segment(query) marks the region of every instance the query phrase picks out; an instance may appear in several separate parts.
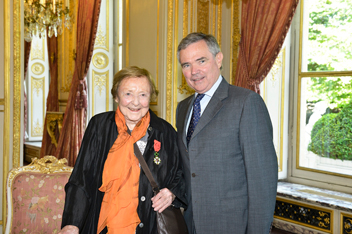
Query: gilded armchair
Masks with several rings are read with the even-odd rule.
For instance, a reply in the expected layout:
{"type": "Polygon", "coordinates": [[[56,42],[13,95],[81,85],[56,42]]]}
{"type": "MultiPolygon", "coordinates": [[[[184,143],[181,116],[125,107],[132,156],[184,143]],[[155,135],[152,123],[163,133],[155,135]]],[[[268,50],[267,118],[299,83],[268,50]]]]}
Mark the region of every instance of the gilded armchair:
{"type": "Polygon", "coordinates": [[[15,168],[9,172],[7,180],[7,220],[5,233],[57,233],[60,229],[65,197],[64,187],[70,176],[73,168],[65,165],[67,161],[66,159],[58,159],[53,156],[46,156],[41,159],[33,158],[31,165],[15,168]]]}

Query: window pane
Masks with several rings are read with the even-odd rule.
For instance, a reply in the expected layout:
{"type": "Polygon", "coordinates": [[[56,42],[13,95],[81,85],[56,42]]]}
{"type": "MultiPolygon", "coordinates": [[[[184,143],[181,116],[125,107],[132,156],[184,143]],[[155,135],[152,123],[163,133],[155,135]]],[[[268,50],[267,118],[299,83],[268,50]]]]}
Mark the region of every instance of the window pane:
{"type": "Polygon", "coordinates": [[[347,77],[310,77],[301,79],[300,126],[300,143],[299,166],[319,170],[335,173],[348,175],[352,175],[352,76],[347,77]]]}
{"type": "Polygon", "coordinates": [[[352,62],[352,0],[306,0],[304,3],[304,12],[302,42],[303,42],[302,55],[302,71],[341,71],[352,70],[351,66],[352,62]]]}

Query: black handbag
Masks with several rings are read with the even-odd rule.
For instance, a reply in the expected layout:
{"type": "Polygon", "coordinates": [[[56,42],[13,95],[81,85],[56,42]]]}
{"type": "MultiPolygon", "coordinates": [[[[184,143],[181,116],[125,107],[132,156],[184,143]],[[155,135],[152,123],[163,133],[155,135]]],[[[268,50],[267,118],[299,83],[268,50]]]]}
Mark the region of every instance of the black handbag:
{"type": "MultiPolygon", "coordinates": [[[[180,209],[172,206],[167,207],[162,213],[156,212],[157,220],[156,218],[157,224],[158,234],[188,234],[188,231],[185,220],[182,213],[180,209]]],[[[151,173],[148,166],[145,161],[136,143],[134,145],[134,152],[139,161],[142,168],[147,177],[151,184],[153,189],[154,195],[158,194],[160,190],[151,173]]]]}

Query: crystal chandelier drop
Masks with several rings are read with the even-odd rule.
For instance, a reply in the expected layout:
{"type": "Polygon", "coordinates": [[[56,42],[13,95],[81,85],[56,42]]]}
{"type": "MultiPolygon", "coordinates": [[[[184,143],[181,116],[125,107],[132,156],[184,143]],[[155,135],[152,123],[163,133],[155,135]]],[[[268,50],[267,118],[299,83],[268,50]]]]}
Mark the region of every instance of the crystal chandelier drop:
{"type": "Polygon", "coordinates": [[[45,31],[47,30],[48,36],[51,38],[54,34],[57,38],[57,35],[61,35],[63,31],[64,25],[69,30],[72,26],[69,8],[69,0],[65,0],[65,9],[61,0],[24,0],[24,39],[28,42],[32,41],[33,36],[39,36],[39,38],[45,35],[45,31]]]}

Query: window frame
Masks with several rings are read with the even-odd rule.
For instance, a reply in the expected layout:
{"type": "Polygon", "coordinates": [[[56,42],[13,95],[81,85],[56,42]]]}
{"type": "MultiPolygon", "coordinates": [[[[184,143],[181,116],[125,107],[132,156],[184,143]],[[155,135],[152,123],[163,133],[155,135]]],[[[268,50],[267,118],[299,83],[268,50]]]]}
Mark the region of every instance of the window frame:
{"type": "Polygon", "coordinates": [[[300,120],[301,108],[300,104],[301,100],[301,79],[309,77],[329,77],[338,75],[339,76],[352,76],[352,71],[314,72],[302,72],[302,64],[303,22],[304,0],[300,0],[300,7],[296,8],[296,13],[293,19],[291,27],[291,40],[291,75],[292,79],[290,79],[290,118],[289,122],[290,148],[288,167],[288,176],[286,180],[290,182],[303,184],[328,189],[332,189],[343,192],[351,193],[352,183],[352,176],[319,170],[301,166],[299,165],[300,137],[300,120]]]}

